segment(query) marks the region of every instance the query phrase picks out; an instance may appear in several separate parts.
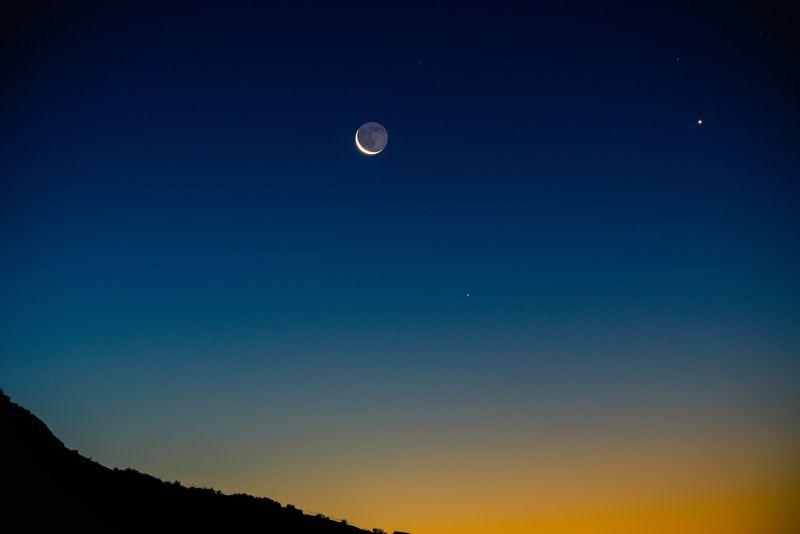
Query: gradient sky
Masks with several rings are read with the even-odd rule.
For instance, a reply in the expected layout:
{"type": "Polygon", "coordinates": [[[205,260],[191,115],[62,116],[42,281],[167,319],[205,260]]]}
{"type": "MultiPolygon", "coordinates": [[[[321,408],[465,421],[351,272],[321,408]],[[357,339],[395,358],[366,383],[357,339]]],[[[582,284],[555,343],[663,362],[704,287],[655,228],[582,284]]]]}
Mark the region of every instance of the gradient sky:
{"type": "Polygon", "coordinates": [[[772,9],[690,4],[632,8],[563,2],[527,7],[406,7],[377,4],[234,2],[72,4],[17,3],[0,15],[0,388],[45,420],[66,445],[109,466],[132,467],[169,480],[261,495],[370,528],[433,533],[760,533],[800,525],[789,504],[800,495],[800,136],[796,45],[787,13],[772,9]],[[352,146],[355,129],[376,120],[389,130],[389,146],[379,157],[363,157],[352,146]]]}

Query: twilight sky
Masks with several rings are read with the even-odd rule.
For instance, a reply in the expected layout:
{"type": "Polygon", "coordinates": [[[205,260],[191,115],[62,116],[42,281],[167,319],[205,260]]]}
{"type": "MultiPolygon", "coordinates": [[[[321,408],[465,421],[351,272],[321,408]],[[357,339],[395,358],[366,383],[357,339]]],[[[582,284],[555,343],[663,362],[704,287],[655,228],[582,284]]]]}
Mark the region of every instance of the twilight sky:
{"type": "Polygon", "coordinates": [[[66,445],[109,466],[132,467],[166,479],[265,496],[369,528],[427,533],[749,533],[800,524],[786,504],[800,495],[800,183],[800,86],[789,16],[776,9],[691,4],[633,8],[589,2],[505,7],[407,7],[385,4],[233,2],[73,4],[17,3],[0,14],[0,388],[45,420],[66,445]],[[390,134],[386,152],[368,159],[354,148],[353,133],[367,121],[380,121],[390,134]]]}

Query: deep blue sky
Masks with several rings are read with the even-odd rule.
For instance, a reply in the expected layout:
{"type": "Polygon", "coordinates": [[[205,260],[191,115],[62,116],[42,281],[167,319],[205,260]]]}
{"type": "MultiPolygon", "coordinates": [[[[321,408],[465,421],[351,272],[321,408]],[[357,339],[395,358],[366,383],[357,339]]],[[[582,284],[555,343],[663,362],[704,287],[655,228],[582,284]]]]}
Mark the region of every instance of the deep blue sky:
{"type": "MultiPolygon", "coordinates": [[[[280,432],[300,421],[340,421],[356,437],[386,427],[410,440],[448,423],[463,438],[459,417],[482,412],[493,433],[536,419],[570,426],[591,405],[613,422],[649,403],[680,414],[729,410],[783,430],[797,411],[800,298],[800,173],[796,51],[785,14],[773,9],[688,5],[633,8],[584,4],[507,7],[420,7],[222,2],[168,7],[139,3],[13,6],[3,15],[0,156],[0,387],[47,419],[67,441],[111,465],[133,465],[166,476],[192,477],[195,469],[141,451],[186,448],[173,422],[191,420],[184,439],[209,440],[216,452],[253,437],[254,420],[280,432]],[[387,127],[390,143],[382,155],[366,159],[352,145],[359,124],[375,120],[387,127]],[[222,422],[232,438],[217,442],[201,430],[222,422]]],[[[197,475],[197,481],[275,495],[277,488],[230,475],[220,466],[197,475]]],[[[285,499],[332,502],[299,490],[285,499]]],[[[264,446],[264,457],[280,456],[275,446],[264,446]]],[[[214,466],[213,454],[197,463],[214,466]]]]}

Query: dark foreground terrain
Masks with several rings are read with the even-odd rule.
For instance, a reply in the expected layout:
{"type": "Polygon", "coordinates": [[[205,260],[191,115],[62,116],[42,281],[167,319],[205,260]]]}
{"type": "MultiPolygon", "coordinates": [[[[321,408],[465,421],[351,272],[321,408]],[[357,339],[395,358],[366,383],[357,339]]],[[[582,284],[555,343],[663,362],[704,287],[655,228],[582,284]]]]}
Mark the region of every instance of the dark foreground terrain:
{"type": "Polygon", "coordinates": [[[169,483],[133,470],[109,469],[65,447],[36,416],[14,403],[0,390],[0,532],[104,532],[142,533],[163,532],[232,532],[265,533],[302,532],[326,534],[359,534],[367,531],[320,516],[307,515],[290,505],[282,506],[277,501],[240,494],[226,495],[210,489],[188,488],[176,483],[169,483]]]}

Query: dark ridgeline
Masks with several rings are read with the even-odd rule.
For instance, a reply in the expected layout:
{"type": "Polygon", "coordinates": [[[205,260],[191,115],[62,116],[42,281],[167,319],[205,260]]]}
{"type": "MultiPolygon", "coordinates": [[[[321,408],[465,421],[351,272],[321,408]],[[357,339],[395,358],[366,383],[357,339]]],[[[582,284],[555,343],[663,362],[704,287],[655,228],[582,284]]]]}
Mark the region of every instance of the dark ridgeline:
{"type": "Polygon", "coordinates": [[[0,528],[0,532],[42,532],[127,533],[176,532],[265,533],[302,532],[326,534],[363,534],[367,531],[317,515],[307,515],[291,505],[282,506],[276,501],[242,494],[226,495],[211,489],[185,487],[177,483],[169,483],[133,470],[109,469],[65,447],[35,415],[15,404],[0,389],[0,528]]]}

